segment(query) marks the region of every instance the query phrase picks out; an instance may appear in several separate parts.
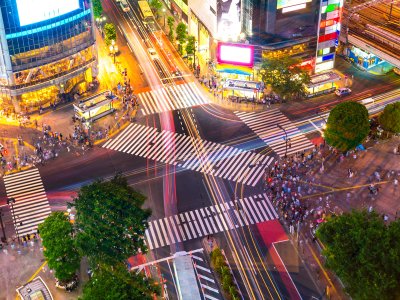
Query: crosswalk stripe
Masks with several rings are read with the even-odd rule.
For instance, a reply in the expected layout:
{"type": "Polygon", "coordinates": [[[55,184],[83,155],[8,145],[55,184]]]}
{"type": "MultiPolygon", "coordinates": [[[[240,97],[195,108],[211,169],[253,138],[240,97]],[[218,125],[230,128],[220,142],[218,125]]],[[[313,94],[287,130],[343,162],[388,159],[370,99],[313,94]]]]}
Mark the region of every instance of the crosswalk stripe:
{"type": "Polygon", "coordinates": [[[213,205],[181,213],[167,217],[153,220],[149,222],[149,226],[145,235],[150,250],[166,246],[183,241],[195,239],[244,226],[266,221],[276,219],[277,215],[273,209],[273,207],[266,194],[257,194],[245,198],[213,205]],[[235,202],[240,205],[239,209],[235,206],[235,202]]]}
{"type": "Polygon", "coordinates": [[[194,83],[185,83],[161,88],[141,93],[138,93],[139,100],[141,105],[143,114],[147,115],[169,111],[173,110],[182,109],[194,106],[208,104],[209,100],[203,96],[194,83]]]}
{"type": "Polygon", "coordinates": [[[14,226],[20,237],[26,234],[35,233],[39,224],[41,224],[51,212],[51,210],[39,171],[35,168],[9,175],[3,176],[4,183],[6,190],[7,197],[16,199],[11,210],[13,217],[14,226]]]}
{"type": "Polygon", "coordinates": [[[287,131],[288,140],[289,138],[287,153],[289,155],[304,150],[309,149],[314,147],[310,140],[297,128],[295,124],[290,121],[286,116],[277,109],[273,109],[262,112],[235,112],[236,116],[240,119],[266,143],[275,152],[280,156],[286,155],[286,148],[285,133],[277,126],[278,124],[287,131]]]}
{"type": "Polygon", "coordinates": [[[252,186],[256,185],[264,173],[264,169],[273,162],[273,157],[259,154],[251,151],[247,151],[237,148],[204,140],[165,130],[159,131],[153,127],[149,127],[137,124],[130,124],[116,138],[107,142],[103,147],[149,159],[177,166],[186,169],[204,173],[225,179],[230,180],[252,186]]]}

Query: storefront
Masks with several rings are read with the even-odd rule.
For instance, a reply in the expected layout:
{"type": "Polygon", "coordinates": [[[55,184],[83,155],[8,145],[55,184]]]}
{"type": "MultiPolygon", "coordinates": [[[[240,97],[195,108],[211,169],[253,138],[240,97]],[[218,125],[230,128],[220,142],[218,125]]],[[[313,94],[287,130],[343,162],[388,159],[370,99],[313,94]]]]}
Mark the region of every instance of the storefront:
{"type": "Polygon", "coordinates": [[[368,70],[369,69],[379,64],[384,62],[385,61],[381,59],[375,55],[371,53],[366,52],[363,50],[354,46],[351,46],[346,49],[346,53],[345,54],[349,57],[351,61],[355,63],[361,67],[368,70]]]}
{"type": "Polygon", "coordinates": [[[178,17],[183,21],[188,24],[189,22],[188,16],[189,12],[188,4],[188,0],[172,0],[171,3],[171,9],[176,16],[180,16],[178,17]]]}
{"type": "Polygon", "coordinates": [[[336,84],[334,84],[338,82],[342,79],[341,78],[338,74],[332,71],[326,73],[318,74],[311,76],[311,78],[310,82],[306,87],[307,95],[309,98],[324,94],[330,93],[336,90],[336,84]]]}

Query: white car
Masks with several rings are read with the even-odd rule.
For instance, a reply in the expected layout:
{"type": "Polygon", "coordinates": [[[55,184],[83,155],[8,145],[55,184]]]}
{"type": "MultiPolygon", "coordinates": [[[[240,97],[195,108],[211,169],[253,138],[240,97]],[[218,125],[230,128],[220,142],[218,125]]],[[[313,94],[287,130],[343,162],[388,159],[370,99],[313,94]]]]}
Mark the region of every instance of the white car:
{"type": "Polygon", "coordinates": [[[352,90],[351,92],[351,89],[347,88],[340,88],[336,90],[335,93],[336,95],[340,97],[345,96],[351,94],[352,90]]]}
{"type": "Polygon", "coordinates": [[[153,59],[158,59],[158,56],[156,51],[154,51],[156,50],[152,48],[148,48],[148,52],[151,58],[151,59],[155,60],[153,59]]]}

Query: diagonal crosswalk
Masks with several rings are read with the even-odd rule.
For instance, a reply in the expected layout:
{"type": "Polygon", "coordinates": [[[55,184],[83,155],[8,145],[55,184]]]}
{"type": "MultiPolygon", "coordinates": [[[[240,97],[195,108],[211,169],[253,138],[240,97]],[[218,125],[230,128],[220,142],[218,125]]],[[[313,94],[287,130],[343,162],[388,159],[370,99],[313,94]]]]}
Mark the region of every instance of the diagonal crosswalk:
{"type": "Polygon", "coordinates": [[[122,152],[177,166],[186,169],[200,172],[233,181],[242,183],[247,185],[254,186],[259,182],[264,173],[264,169],[273,161],[273,157],[262,155],[256,153],[225,145],[199,139],[165,130],[160,132],[155,128],[134,124],[130,124],[123,132],[114,139],[107,141],[102,147],[122,152]]]}
{"type": "Polygon", "coordinates": [[[314,147],[310,140],[306,138],[292,122],[283,114],[277,109],[272,109],[262,112],[242,112],[236,111],[235,114],[270,147],[281,157],[285,155],[286,149],[285,133],[278,125],[285,129],[288,137],[287,150],[288,155],[304,150],[309,149],[314,147]]]}
{"type": "Polygon", "coordinates": [[[271,203],[265,194],[259,194],[245,198],[186,212],[171,216],[155,220],[149,222],[149,226],[145,233],[147,242],[149,249],[154,249],[185,241],[190,240],[249,225],[270,220],[276,219],[277,215],[271,203]]]}
{"type": "Polygon", "coordinates": [[[13,215],[13,219],[15,223],[16,230],[20,236],[27,234],[35,233],[37,229],[38,224],[42,223],[44,220],[51,212],[48,200],[46,195],[41,177],[38,169],[34,168],[29,170],[20,172],[13,174],[4,176],[4,182],[8,199],[9,198],[14,198],[15,202],[11,211],[13,215]]]}
{"type": "Polygon", "coordinates": [[[193,82],[189,83],[167,86],[160,89],[154,89],[150,91],[137,94],[139,98],[142,106],[142,114],[147,115],[158,113],[174,110],[186,108],[188,107],[201,105],[209,103],[208,99],[202,97],[202,94],[193,82]]]}

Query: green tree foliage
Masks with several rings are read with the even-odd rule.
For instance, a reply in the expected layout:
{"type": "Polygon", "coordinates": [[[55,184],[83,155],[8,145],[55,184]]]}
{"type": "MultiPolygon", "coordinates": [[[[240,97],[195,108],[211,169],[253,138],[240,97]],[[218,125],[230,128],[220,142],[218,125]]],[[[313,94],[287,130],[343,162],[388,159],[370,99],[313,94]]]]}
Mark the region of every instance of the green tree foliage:
{"type": "Polygon", "coordinates": [[[156,16],[158,19],[160,11],[161,10],[163,6],[160,0],[150,0],[149,3],[149,5],[153,12],[156,16]]]}
{"type": "Polygon", "coordinates": [[[93,14],[95,19],[98,18],[100,18],[103,12],[103,8],[101,2],[101,0],[94,0],[92,1],[93,9],[93,14]]]}
{"type": "Polygon", "coordinates": [[[386,105],[383,112],[379,117],[379,121],[382,126],[385,130],[390,131],[396,133],[400,133],[400,102],[396,102],[391,104],[386,105]]]}
{"type": "Polygon", "coordinates": [[[66,282],[72,279],[80,266],[80,257],[77,249],[76,249],[73,237],[73,227],[68,218],[63,212],[54,212],[48,216],[43,223],[39,225],[39,230],[43,241],[44,251],[44,255],[48,263],[50,269],[54,270],[56,278],[62,282],[66,282]]]}
{"type": "Polygon", "coordinates": [[[171,16],[168,16],[167,19],[167,24],[169,28],[168,37],[171,42],[173,39],[173,35],[175,19],[171,16]]]}
{"type": "Polygon", "coordinates": [[[303,70],[298,66],[301,61],[288,57],[278,58],[267,59],[262,62],[261,69],[261,77],[266,86],[270,85],[274,92],[285,99],[297,98],[305,96],[306,94],[305,86],[310,82],[310,77],[307,71],[303,70]]]}
{"type": "Polygon", "coordinates": [[[83,293],[81,300],[152,300],[155,293],[159,296],[160,292],[159,286],[155,285],[153,280],[140,274],[130,273],[124,265],[120,264],[113,267],[108,267],[100,269],[94,272],[92,279],[84,286],[83,293]]]}
{"type": "Polygon", "coordinates": [[[339,276],[346,287],[346,289],[353,299],[363,299],[367,300],[382,299],[394,299],[399,296],[400,264],[400,223],[398,220],[387,226],[379,215],[375,213],[369,213],[365,211],[353,211],[353,212],[330,218],[327,222],[321,225],[317,231],[317,237],[323,242],[326,247],[324,251],[326,258],[326,266],[332,270],[339,276]]]}
{"type": "Polygon", "coordinates": [[[182,55],[182,46],[185,42],[187,38],[187,26],[185,23],[181,22],[177,24],[176,31],[176,38],[179,43],[179,51],[182,55]]]}
{"type": "Polygon", "coordinates": [[[191,35],[187,37],[187,43],[185,49],[187,54],[189,55],[193,55],[195,51],[195,46],[196,40],[194,36],[191,35]]]}
{"type": "Polygon", "coordinates": [[[141,208],[145,200],[144,196],[130,187],[124,177],[117,175],[111,181],[105,182],[100,180],[81,188],[77,197],[72,205],[76,207],[77,212],[75,225],[77,229],[77,243],[83,255],[87,256],[92,265],[101,264],[112,264],[123,261],[136,253],[140,249],[144,252],[146,249],[143,238],[146,229],[148,225],[146,221],[150,215],[150,211],[141,208]]]}
{"type": "Polygon", "coordinates": [[[368,116],[368,112],[365,106],[356,102],[344,102],[339,104],[332,109],[328,118],[324,136],[328,144],[342,151],[345,151],[353,149],[361,143],[362,143],[367,136],[370,130],[370,126],[368,116]]]}
{"type": "Polygon", "coordinates": [[[116,28],[114,24],[112,23],[106,23],[104,26],[105,42],[107,46],[110,46],[113,39],[116,43],[117,34],[116,33],[116,28]]]}

